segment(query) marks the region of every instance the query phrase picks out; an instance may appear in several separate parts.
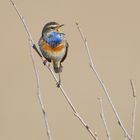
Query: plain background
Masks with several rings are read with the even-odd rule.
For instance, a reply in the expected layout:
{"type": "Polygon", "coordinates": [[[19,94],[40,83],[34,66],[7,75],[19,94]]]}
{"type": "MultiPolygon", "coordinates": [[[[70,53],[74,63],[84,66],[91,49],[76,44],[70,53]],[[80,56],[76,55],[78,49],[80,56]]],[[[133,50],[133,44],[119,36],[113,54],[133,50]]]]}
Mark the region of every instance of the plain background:
{"type": "MultiPolygon", "coordinates": [[[[140,131],[140,111],[139,107],[140,103],[140,85],[140,54],[140,0],[134,0],[80,0],[14,0],[17,6],[24,17],[35,42],[37,43],[44,25],[49,21],[56,21],[65,24],[62,30],[65,32],[67,39],[70,45],[67,59],[64,63],[64,69],[62,75],[63,83],[65,90],[80,114],[89,125],[94,132],[95,129],[98,133],[99,139],[105,140],[106,136],[102,121],[99,115],[100,110],[98,97],[102,97],[107,122],[112,140],[124,139],[123,133],[119,126],[108,102],[94,74],[89,66],[89,61],[83,43],[77,30],[75,24],[76,20],[79,22],[88,41],[96,67],[108,89],[113,102],[128,132],[131,132],[132,120],[133,101],[132,92],[129,80],[132,79],[134,80],[137,92],[137,106],[135,134],[135,140],[140,138],[139,129],[140,131]]],[[[47,139],[43,116],[36,96],[36,84],[32,64],[29,53],[29,44],[28,39],[20,20],[19,19],[9,0],[0,0],[0,72],[0,140],[45,140],[47,139]]],[[[47,113],[53,139],[62,140],[62,139],[73,140],[90,140],[91,136],[74,116],[71,109],[66,102],[59,89],[56,88],[56,84],[50,74],[43,65],[37,54],[35,52],[35,60],[39,72],[41,87],[41,92],[47,113]]]]}

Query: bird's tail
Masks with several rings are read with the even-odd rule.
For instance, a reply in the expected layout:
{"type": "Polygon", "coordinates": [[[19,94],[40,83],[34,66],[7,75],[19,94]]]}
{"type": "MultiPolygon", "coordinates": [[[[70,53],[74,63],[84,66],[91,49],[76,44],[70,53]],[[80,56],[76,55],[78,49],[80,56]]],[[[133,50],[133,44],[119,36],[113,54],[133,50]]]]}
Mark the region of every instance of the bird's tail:
{"type": "Polygon", "coordinates": [[[55,73],[61,73],[63,68],[60,62],[57,62],[53,61],[53,65],[55,73]]]}

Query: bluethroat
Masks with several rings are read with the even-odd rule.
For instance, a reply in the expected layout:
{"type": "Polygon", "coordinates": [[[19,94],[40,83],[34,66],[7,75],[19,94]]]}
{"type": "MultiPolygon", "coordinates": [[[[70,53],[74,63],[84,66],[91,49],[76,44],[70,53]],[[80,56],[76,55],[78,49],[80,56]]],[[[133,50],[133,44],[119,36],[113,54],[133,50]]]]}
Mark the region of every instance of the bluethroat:
{"type": "Polygon", "coordinates": [[[65,34],[60,31],[60,28],[65,25],[64,24],[60,24],[56,22],[48,22],[44,27],[42,31],[42,34],[40,39],[38,43],[39,45],[39,47],[43,56],[46,60],[44,61],[44,65],[47,62],[53,63],[54,72],[59,74],[59,80],[57,84],[58,87],[60,87],[60,81],[61,83],[60,74],[62,72],[62,68],[63,68],[61,63],[64,61],[67,55],[68,51],[68,46],[69,46],[67,41],[65,37],[65,34]]]}

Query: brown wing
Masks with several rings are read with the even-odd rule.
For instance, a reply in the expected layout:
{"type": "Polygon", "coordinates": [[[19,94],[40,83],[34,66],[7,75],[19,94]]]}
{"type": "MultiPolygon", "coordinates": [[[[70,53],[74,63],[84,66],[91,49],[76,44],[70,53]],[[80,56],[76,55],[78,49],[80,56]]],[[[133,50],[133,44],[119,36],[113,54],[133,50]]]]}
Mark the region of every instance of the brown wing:
{"type": "Polygon", "coordinates": [[[39,48],[44,58],[49,62],[51,62],[51,58],[50,60],[47,56],[47,52],[44,52],[42,48],[43,41],[42,36],[38,42],[39,48]]]}
{"type": "Polygon", "coordinates": [[[66,59],[68,51],[68,49],[69,45],[67,41],[66,42],[65,46],[66,44],[66,51],[64,56],[61,61],[62,62],[66,59]]]}

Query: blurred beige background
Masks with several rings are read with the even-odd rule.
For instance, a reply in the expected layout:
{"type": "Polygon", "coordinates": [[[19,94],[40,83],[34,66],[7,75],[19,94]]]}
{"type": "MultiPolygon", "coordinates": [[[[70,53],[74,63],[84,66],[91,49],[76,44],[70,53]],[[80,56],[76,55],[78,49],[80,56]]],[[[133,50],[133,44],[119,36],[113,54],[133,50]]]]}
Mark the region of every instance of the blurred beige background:
{"type": "MultiPolygon", "coordinates": [[[[92,130],[96,130],[98,133],[99,139],[105,140],[106,136],[101,119],[99,115],[100,111],[98,97],[103,97],[105,113],[112,140],[124,139],[123,134],[117,123],[114,115],[100,86],[88,64],[88,58],[82,41],[75,25],[75,21],[79,21],[82,28],[87,38],[88,42],[91,47],[92,55],[96,64],[97,69],[106,85],[117,110],[128,131],[131,132],[131,124],[132,120],[131,115],[133,107],[133,102],[131,86],[130,87],[129,79],[133,79],[137,90],[137,102],[138,107],[136,117],[136,123],[135,140],[140,138],[139,129],[140,131],[140,110],[139,106],[140,102],[140,85],[139,87],[140,79],[140,22],[140,1],[136,0],[119,0],[115,1],[111,0],[39,0],[15,0],[15,2],[24,17],[34,39],[37,44],[44,24],[49,21],[55,21],[66,24],[63,30],[67,35],[67,38],[70,45],[69,52],[67,59],[64,63],[64,68],[62,76],[64,87],[73,103],[82,116],[90,126],[92,130]]],[[[29,52],[29,43],[22,24],[12,6],[8,0],[0,0],[0,42],[1,40],[0,62],[0,140],[47,140],[43,117],[36,95],[36,84],[29,52]]],[[[74,116],[70,108],[61,93],[59,89],[57,89],[54,81],[50,74],[42,64],[39,57],[35,53],[35,59],[39,72],[41,83],[41,90],[46,109],[47,109],[48,117],[53,139],[62,140],[62,139],[73,140],[90,140],[91,136],[74,116]]]]}

